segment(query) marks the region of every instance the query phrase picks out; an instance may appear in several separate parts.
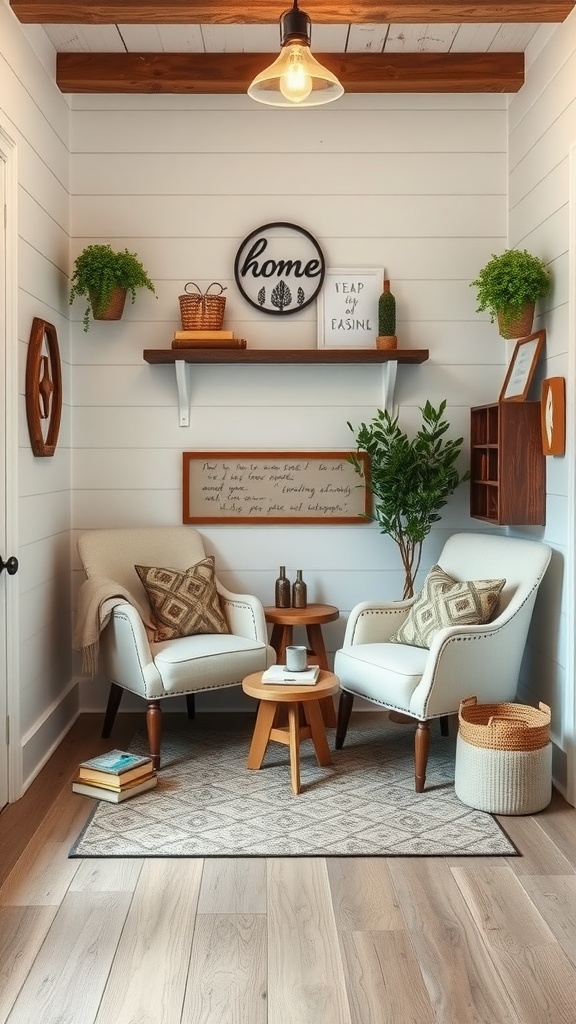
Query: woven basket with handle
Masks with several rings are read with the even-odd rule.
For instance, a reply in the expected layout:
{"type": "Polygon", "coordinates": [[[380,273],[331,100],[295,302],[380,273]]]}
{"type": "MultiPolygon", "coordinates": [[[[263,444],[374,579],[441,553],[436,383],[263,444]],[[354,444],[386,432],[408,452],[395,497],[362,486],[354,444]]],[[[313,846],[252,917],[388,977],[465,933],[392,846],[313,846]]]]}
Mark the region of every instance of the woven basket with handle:
{"type": "Polygon", "coordinates": [[[185,286],[185,293],[179,296],[182,330],[220,330],[223,322],[226,299],[223,295],[225,287],[217,282],[212,282],[204,293],[196,283],[188,282],[185,286]],[[209,294],[211,288],[218,287],[221,291],[216,294],[209,294]],[[188,288],[194,288],[197,292],[189,292],[188,288]]]}
{"type": "Polygon", "coordinates": [[[542,748],[548,745],[551,714],[550,708],[540,701],[538,709],[531,706],[513,703],[478,704],[475,695],[461,701],[459,711],[459,734],[468,744],[486,749],[513,751],[530,751],[542,748]]]}

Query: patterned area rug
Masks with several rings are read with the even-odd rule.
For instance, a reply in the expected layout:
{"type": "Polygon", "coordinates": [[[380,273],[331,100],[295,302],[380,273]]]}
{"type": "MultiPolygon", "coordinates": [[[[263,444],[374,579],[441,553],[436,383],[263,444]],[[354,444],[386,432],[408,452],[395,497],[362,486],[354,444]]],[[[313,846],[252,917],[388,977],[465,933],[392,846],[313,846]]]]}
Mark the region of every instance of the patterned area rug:
{"type": "MultiPolygon", "coordinates": [[[[291,793],[288,748],[275,743],[269,745],[262,769],[250,772],[245,765],[254,720],[239,715],[238,724],[203,723],[202,716],[178,729],[171,728],[168,714],[162,744],[163,761],[157,788],[117,805],[98,801],[69,857],[363,856],[515,856],[518,852],[492,815],[465,807],[454,794],[455,738],[443,738],[433,726],[425,793],[415,794],[413,776],[413,727],[391,724],[383,714],[365,724],[363,715],[353,716],[343,750],[333,752],[333,766],[318,768],[309,740],[301,746],[301,795],[291,793]]],[[[139,733],[130,749],[146,753],[145,736],[139,733]]],[[[328,732],[331,748],[334,733],[328,732]]]]}

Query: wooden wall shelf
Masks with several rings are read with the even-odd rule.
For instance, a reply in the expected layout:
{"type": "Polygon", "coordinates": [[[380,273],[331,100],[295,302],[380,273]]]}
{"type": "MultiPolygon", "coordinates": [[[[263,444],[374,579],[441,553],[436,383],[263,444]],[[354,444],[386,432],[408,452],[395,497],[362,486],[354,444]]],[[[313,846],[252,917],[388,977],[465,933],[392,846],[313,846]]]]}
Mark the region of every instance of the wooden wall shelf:
{"type": "Polygon", "coordinates": [[[338,364],[380,364],[382,368],[383,396],[383,408],[392,411],[397,368],[399,364],[421,364],[429,358],[429,350],[421,349],[388,350],[372,349],[146,349],[143,353],[144,360],[151,364],[174,364],[177,382],[180,426],[189,426],[189,410],[190,406],[188,368],[190,364],[338,364]]]}
{"type": "Polygon", "coordinates": [[[428,359],[428,350],[420,349],[401,350],[355,349],[148,349],[143,352],[144,360],[151,364],[164,363],[173,363],[180,360],[190,363],[379,363],[394,361],[400,363],[422,363],[428,359]]]}
{"type": "Polygon", "coordinates": [[[546,506],[546,467],[542,446],[540,422],[540,402],[502,402],[471,408],[471,455],[470,516],[497,525],[544,525],[546,506]]]}

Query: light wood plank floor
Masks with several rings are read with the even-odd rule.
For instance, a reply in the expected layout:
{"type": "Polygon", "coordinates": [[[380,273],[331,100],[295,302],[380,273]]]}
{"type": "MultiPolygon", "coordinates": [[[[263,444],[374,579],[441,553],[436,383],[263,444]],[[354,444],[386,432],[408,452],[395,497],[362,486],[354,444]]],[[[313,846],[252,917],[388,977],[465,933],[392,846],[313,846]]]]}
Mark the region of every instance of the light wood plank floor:
{"type": "MultiPolygon", "coordinates": [[[[430,858],[238,859],[69,860],[67,854],[93,803],[72,793],[69,782],[79,761],[111,746],[99,738],[100,717],[83,715],[22,799],[0,814],[0,1024],[414,1024],[576,1024],[576,811],[556,794],[549,808],[535,816],[501,819],[522,854],[519,858],[430,858]]],[[[120,715],[112,744],[126,746],[140,717],[120,715]]],[[[201,717],[189,725],[192,733],[202,727],[201,717]]]]}

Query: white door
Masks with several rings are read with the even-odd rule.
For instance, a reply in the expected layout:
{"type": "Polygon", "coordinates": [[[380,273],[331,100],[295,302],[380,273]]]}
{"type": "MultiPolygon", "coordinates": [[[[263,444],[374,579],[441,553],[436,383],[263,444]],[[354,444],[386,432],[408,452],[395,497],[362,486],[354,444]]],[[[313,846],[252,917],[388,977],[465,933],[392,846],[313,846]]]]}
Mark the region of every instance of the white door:
{"type": "Polygon", "coordinates": [[[19,565],[15,557],[17,540],[17,409],[18,393],[17,360],[17,262],[18,250],[17,227],[17,151],[13,141],[0,122],[0,629],[0,807],[22,795],[22,767],[19,755],[19,680],[17,655],[18,625],[18,602],[17,581],[12,578],[19,565]]]}
{"type": "MultiPolygon", "coordinates": [[[[6,394],[6,240],[5,217],[6,193],[6,167],[4,159],[0,158],[0,401],[2,415],[0,425],[0,557],[4,562],[7,558],[6,545],[6,413],[7,409],[6,394]]],[[[0,810],[8,801],[7,674],[7,588],[11,582],[5,571],[0,576],[0,810]]]]}

